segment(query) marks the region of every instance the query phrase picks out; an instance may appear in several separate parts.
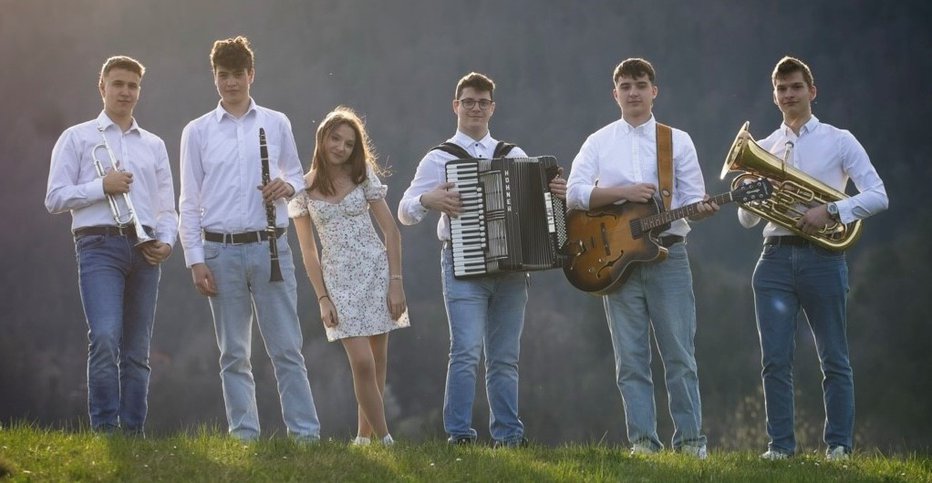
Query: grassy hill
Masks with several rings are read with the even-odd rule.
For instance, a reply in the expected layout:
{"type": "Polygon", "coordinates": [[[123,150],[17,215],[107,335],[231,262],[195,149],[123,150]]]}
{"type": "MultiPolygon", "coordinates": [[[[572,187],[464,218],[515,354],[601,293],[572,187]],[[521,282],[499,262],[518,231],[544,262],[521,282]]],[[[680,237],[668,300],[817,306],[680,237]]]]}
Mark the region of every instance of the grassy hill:
{"type": "Polygon", "coordinates": [[[203,429],[187,434],[141,440],[122,437],[104,437],[81,431],[47,430],[23,425],[0,429],[0,481],[671,481],[932,481],[932,460],[926,455],[857,454],[849,463],[830,463],[818,454],[806,454],[784,462],[761,462],[753,452],[712,452],[706,462],[667,452],[653,456],[629,456],[625,448],[594,445],[568,445],[555,448],[535,445],[518,450],[496,450],[486,446],[450,447],[441,441],[418,444],[399,443],[393,447],[350,447],[345,441],[325,441],[311,446],[276,437],[249,444],[238,443],[217,430],[203,429]]]}

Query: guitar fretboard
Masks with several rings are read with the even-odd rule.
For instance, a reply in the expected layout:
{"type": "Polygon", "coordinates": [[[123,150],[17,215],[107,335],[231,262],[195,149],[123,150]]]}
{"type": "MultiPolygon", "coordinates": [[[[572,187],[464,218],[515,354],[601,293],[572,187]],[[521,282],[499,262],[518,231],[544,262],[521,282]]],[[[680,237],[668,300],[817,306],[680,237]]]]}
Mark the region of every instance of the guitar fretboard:
{"type": "Polygon", "coordinates": [[[712,197],[707,201],[698,202],[672,210],[645,217],[638,220],[642,232],[646,232],[667,224],[679,219],[693,215],[699,212],[699,205],[703,203],[714,202],[720,206],[734,201],[732,192],[727,192],[712,197]]]}

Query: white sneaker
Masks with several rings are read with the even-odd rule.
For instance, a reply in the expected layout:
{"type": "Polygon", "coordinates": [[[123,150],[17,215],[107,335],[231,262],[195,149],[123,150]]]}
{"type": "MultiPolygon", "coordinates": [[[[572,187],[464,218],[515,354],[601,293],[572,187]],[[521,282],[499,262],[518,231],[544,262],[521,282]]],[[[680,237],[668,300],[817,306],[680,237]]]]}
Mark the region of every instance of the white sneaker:
{"type": "Polygon", "coordinates": [[[370,438],[366,437],[357,436],[349,442],[353,446],[366,446],[370,444],[371,442],[370,438]]]}
{"type": "Polygon", "coordinates": [[[791,455],[778,450],[770,449],[764,453],[760,455],[760,459],[772,461],[783,460],[790,458],[791,455]]]}
{"type": "Polygon", "coordinates": [[[647,455],[656,454],[658,451],[648,444],[640,443],[634,443],[631,448],[630,455],[647,455]]]}
{"type": "Polygon", "coordinates": [[[381,440],[381,444],[384,446],[391,446],[395,444],[395,442],[390,434],[386,434],[381,440]]]}
{"type": "Polygon", "coordinates": [[[706,445],[684,445],[680,447],[680,452],[694,457],[700,460],[705,460],[708,458],[708,454],[706,445]]]}
{"type": "Polygon", "coordinates": [[[826,459],[830,461],[846,461],[850,459],[850,456],[846,449],[842,446],[834,446],[827,450],[826,455],[826,459]]]}

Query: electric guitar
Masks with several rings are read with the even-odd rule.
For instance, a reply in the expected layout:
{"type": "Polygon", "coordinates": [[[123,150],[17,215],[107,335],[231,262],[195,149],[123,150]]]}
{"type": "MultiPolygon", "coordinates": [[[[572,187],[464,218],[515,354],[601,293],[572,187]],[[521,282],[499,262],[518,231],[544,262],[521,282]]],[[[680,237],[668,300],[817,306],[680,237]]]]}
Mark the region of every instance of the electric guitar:
{"type": "MultiPolygon", "coordinates": [[[[667,249],[659,245],[658,234],[667,229],[671,222],[698,213],[699,202],[669,211],[662,211],[661,206],[655,198],[646,203],[627,202],[619,205],[611,205],[590,211],[572,210],[566,214],[567,241],[562,250],[566,258],[563,266],[565,275],[571,284],[580,290],[598,295],[604,295],[621,286],[637,264],[663,261],[668,253],[667,249]]],[[[767,199],[772,195],[773,187],[768,180],[763,178],[739,187],[733,191],[714,196],[709,200],[721,205],[732,202],[745,203],[767,199]]]]}

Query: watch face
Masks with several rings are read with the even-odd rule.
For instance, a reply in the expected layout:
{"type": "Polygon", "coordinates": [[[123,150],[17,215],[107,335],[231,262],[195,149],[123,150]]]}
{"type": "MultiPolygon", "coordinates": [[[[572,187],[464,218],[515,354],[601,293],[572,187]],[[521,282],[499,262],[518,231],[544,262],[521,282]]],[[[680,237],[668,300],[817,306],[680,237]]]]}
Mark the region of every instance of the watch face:
{"type": "Polygon", "coordinates": [[[829,214],[834,216],[838,214],[837,204],[831,203],[827,205],[827,211],[829,214]]]}

